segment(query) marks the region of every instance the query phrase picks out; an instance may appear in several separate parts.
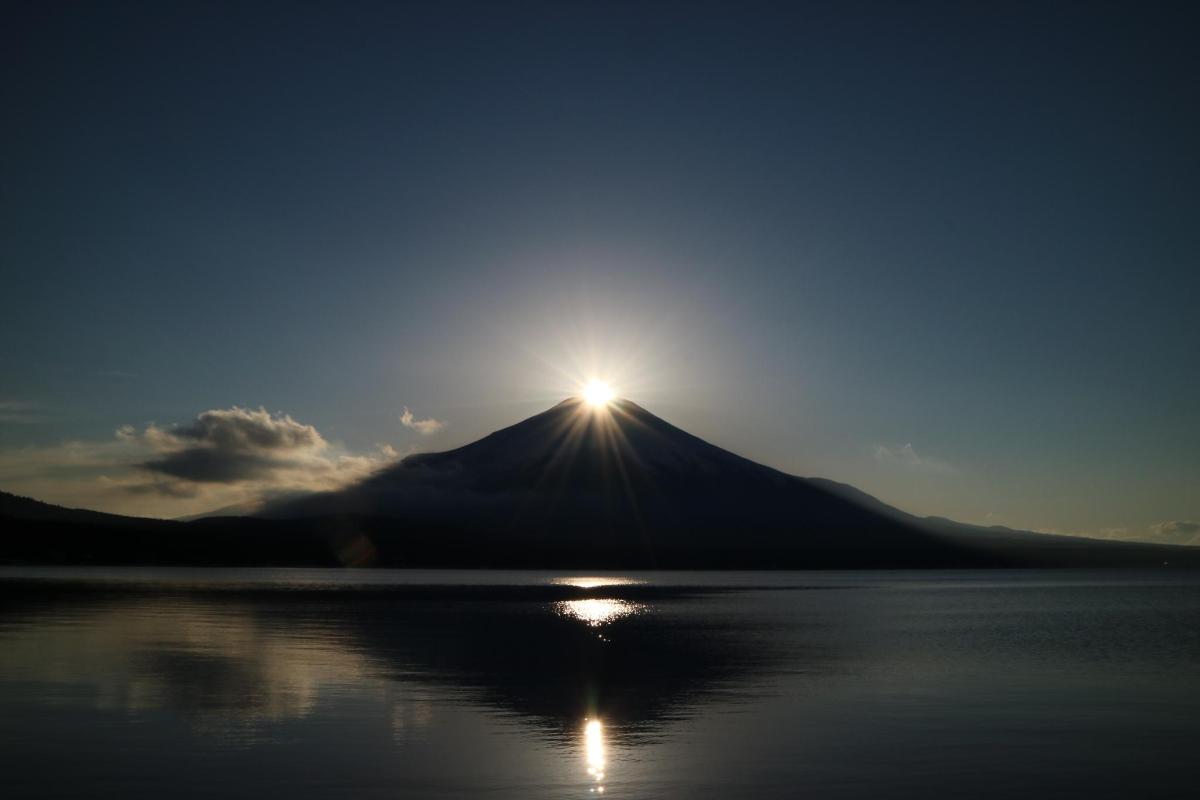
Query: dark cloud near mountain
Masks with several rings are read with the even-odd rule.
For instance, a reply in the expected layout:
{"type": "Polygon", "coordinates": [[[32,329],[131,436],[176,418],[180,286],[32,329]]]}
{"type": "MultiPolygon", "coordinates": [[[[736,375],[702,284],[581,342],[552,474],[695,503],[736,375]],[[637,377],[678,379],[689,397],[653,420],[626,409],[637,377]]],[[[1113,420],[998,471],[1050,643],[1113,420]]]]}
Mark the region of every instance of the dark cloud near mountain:
{"type": "Polygon", "coordinates": [[[261,408],[257,410],[234,408],[204,411],[190,424],[167,429],[150,426],[142,435],[146,442],[163,455],[140,464],[148,471],[180,480],[198,483],[231,483],[271,478],[277,471],[302,467],[328,446],[314,426],[298,423],[288,415],[274,415],[261,408]]]}
{"type": "Polygon", "coordinates": [[[126,492],[133,494],[156,494],[163,497],[186,498],[216,490],[236,492],[233,502],[246,503],[246,496],[264,497],[282,492],[326,490],[363,477],[396,458],[396,453],[384,444],[371,454],[351,455],[329,444],[312,425],[302,424],[286,414],[236,407],[204,411],[189,423],[164,428],[151,424],[140,432],[128,425],[118,430],[117,437],[149,455],[134,466],[152,479],[124,482],[126,492]]]}
{"type": "Polygon", "coordinates": [[[185,499],[191,499],[201,495],[201,487],[199,483],[179,480],[160,478],[152,481],[126,484],[121,487],[123,493],[131,495],[155,495],[166,498],[185,499]]]}
{"type": "Polygon", "coordinates": [[[196,447],[170,454],[165,457],[144,462],[142,466],[150,471],[189,481],[207,483],[224,483],[261,478],[268,475],[274,470],[287,464],[274,459],[252,453],[229,452],[207,447],[196,447]]]}
{"type": "Polygon", "coordinates": [[[235,407],[229,409],[211,410],[201,413],[193,423],[171,429],[166,435],[183,442],[193,442],[218,452],[233,454],[272,451],[292,451],[325,447],[325,441],[313,426],[298,423],[288,415],[272,415],[262,408],[255,410],[235,407]]]}

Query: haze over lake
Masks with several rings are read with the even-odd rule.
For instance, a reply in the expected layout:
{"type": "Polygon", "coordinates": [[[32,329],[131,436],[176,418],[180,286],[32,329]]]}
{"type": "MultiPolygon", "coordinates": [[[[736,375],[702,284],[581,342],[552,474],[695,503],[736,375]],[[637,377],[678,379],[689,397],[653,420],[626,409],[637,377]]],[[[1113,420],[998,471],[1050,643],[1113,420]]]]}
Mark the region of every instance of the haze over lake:
{"type": "Polygon", "coordinates": [[[535,572],[439,572],[5,568],[0,577],[0,761],[6,796],[454,797],[483,795],[500,798],[622,797],[1180,797],[1191,784],[1194,744],[1200,734],[1200,577],[1185,571],[638,573],[598,576],[535,572]]]}

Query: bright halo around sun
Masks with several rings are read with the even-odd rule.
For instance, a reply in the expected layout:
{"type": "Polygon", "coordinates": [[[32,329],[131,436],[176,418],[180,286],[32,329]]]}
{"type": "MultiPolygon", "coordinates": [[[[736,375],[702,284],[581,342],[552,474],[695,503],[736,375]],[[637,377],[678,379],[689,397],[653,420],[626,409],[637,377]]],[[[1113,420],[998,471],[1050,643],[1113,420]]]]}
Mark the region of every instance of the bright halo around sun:
{"type": "Polygon", "coordinates": [[[607,406],[614,398],[614,392],[607,382],[596,380],[592,380],[587,383],[584,388],[582,394],[585,401],[592,407],[598,409],[607,406]]]}

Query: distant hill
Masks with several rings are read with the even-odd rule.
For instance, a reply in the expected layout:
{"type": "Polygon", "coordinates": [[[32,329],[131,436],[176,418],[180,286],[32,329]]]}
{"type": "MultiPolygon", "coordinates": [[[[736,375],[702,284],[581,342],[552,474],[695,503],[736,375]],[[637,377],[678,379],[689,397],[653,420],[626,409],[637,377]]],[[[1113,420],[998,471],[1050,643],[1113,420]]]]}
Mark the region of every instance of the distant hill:
{"type": "Polygon", "coordinates": [[[35,521],[96,525],[100,526],[109,525],[123,526],[134,524],[140,521],[156,523],[161,521],[111,514],[88,510],[67,508],[42,502],[31,498],[0,492],[0,519],[15,519],[35,521]]]}
{"type": "Polygon", "coordinates": [[[791,476],[715,447],[623,399],[598,410],[571,400],[454,451],[413,455],[349,488],[276,503],[256,517],[207,517],[187,522],[145,520],[62,508],[0,494],[0,519],[6,527],[0,560],[30,562],[454,566],[618,568],[850,568],[1200,564],[1200,549],[1091,540],[972,526],[906,514],[842,483],[791,476]]]}

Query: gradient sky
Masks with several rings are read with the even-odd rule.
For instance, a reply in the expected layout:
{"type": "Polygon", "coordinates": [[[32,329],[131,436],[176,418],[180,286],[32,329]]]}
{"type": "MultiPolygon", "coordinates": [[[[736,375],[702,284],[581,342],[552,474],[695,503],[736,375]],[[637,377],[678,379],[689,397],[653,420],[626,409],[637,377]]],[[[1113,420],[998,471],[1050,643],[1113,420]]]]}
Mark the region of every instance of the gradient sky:
{"type": "Polygon", "coordinates": [[[595,371],[656,414],[723,447],[790,472],[844,480],[906,510],[989,524],[1100,535],[1194,535],[1200,514],[1200,218],[1200,69],[1193,4],[603,3],[388,3],[118,4],[46,2],[10,8],[0,35],[0,227],[0,488],[67,504],[163,515],[197,512],[237,492],[177,496],[138,488],[136,464],[204,411],[261,407],[319,430],[321,459],[384,461],[406,451],[451,448],[545,408],[575,390],[573,379],[595,371]]]}

